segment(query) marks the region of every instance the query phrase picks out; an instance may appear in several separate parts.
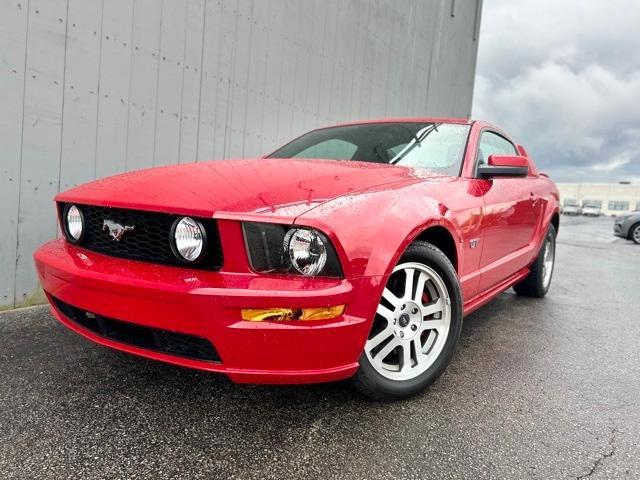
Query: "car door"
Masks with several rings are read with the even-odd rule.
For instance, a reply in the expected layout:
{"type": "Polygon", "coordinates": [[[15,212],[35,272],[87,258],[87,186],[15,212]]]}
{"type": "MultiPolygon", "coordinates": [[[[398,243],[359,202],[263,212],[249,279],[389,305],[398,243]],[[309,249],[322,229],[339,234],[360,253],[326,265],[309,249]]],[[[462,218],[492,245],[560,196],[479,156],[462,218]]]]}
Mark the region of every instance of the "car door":
{"type": "MultiPolygon", "coordinates": [[[[481,291],[490,289],[526,266],[530,260],[530,245],[533,241],[537,220],[533,179],[529,177],[495,177],[484,181],[488,182],[483,198],[484,206],[480,229],[482,241],[480,287],[481,291]]],[[[502,154],[519,155],[518,151],[513,143],[503,135],[495,131],[485,129],[480,134],[475,165],[486,164],[489,156],[493,154],[502,154]]]]}

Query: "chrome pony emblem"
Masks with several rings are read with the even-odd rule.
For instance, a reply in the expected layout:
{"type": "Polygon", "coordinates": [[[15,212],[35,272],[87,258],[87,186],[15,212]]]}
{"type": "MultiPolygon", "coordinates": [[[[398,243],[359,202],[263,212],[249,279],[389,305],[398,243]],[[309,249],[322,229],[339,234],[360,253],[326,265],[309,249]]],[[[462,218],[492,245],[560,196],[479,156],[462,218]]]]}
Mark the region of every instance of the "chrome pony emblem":
{"type": "Polygon", "coordinates": [[[126,225],[124,226],[118,223],[108,219],[104,219],[102,229],[104,231],[108,230],[110,235],[114,241],[120,241],[125,233],[125,232],[129,231],[133,231],[135,227],[126,225]]]}

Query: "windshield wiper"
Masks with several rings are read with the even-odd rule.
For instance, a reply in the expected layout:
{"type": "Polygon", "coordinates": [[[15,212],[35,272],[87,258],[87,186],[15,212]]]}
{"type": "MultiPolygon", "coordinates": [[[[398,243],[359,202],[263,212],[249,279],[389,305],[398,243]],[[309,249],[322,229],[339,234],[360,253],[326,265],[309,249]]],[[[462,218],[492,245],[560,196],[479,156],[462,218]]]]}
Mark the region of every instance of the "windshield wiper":
{"type": "Polygon", "coordinates": [[[435,130],[437,133],[438,131],[437,127],[439,124],[434,123],[430,128],[429,126],[429,130],[425,130],[425,132],[419,137],[408,127],[406,125],[402,124],[400,126],[409,132],[413,138],[414,138],[417,145],[420,146],[423,139],[430,133],[435,130]]]}
{"type": "Polygon", "coordinates": [[[437,126],[441,124],[434,123],[429,127],[426,128],[420,136],[413,135],[416,140],[414,144],[409,148],[408,148],[389,162],[391,164],[395,164],[407,155],[411,151],[417,146],[420,146],[421,144],[426,138],[429,135],[434,131],[438,132],[437,126]]]}
{"type": "Polygon", "coordinates": [[[408,131],[413,138],[415,139],[416,143],[420,143],[420,140],[416,134],[410,128],[403,124],[400,124],[400,127],[408,131]]]}

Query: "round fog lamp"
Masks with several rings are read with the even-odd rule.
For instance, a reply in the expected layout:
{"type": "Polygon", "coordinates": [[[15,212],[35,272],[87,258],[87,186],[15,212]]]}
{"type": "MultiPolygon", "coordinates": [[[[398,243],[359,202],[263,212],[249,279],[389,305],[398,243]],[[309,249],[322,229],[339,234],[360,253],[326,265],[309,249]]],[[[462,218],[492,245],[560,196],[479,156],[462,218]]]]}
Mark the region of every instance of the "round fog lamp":
{"type": "Polygon", "coordinates": [[[308,229],[299,229],[295,228],[288,231],[284,239],[284,248],[288,255],[292,265],[298,272],[304,275],[311,276],[317,275],[324,269],[327,259],[327,249],[323,235],[314,230],[308,229]]]}
{"type": "Polygon", "coordinates": [[[183,217],[176,222],[174,230],[174,243],[177,254],[183,259],[190,262],[195,261],[200,258],[204,248],[204,231],[200,223],[188,217],[183,217]]]}
{"type": "Polygon", "coordinates": [[[84,224],[83,217],[79,209],[75,205],[71,205],[67,210],[66,215],[66,229],[69,236],[72,241],[75,242],[79,241],[82,236],[84,228],[84,224]]]}

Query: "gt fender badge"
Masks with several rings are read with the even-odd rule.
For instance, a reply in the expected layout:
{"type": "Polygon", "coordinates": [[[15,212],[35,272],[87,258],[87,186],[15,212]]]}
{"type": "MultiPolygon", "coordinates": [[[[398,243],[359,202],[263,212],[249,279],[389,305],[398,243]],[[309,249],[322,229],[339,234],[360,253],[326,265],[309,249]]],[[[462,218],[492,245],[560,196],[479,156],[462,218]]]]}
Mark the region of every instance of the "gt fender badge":
{"type": "Polygon", "coordinates": [[[476,248],[478,246],[479,240],[479,239],[475,238],[477,239],[471,239],[470,242],[470,248],[476,248]]]}

